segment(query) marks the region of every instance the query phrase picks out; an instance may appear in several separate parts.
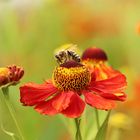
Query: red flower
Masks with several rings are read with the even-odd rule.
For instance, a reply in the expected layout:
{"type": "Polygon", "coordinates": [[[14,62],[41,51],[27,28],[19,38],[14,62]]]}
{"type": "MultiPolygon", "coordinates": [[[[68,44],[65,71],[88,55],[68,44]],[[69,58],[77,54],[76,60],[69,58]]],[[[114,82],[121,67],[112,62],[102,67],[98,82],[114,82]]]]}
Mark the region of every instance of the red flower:
{"type": "Polygon", "coordinates": [[[115,101],[113,100],[117,100],[121,101],[125,99],[125,95],[123,92],[126,85],[126,80],[124,75],[116,75],[115,77],[106,79],[105,80],[97,81],[95,80],[95,76],[91,74],[87,67],[74,59],[72,60],[68,60],[56,67],[53,73],[53,77],[52,80],[48,80],[43,84],[28,83],[20,87],[20,94],[21,98],[20,100],[23,104],[24,105],[31,106],[35,106],[34,109],[38,112],[42,114],[49,115],[54,115],[60,113],[64,114],[68,117],[75,118],[80,116],[84,110],[86,101],[87,105],[88,104],[99,109],[109,110],[115,107],[115,101]],[[81,96],[84,95],[85,99],[85,102],[82,100],[81,96]]]}
{"type": "Polygon", "coordinates": [[[88,67],[90,72],[95,75],[96,79],[96,81],[102,80],[106,79],[111,78],[119,74],[120,75],[122,75],[119,71],[115,70],[111,67],[106,64],[106,63],[108,59],[106,54],[102,49],[94,47],[92,47],[87,49],[86,49],[83,54],[82,57],[82,63],[88,67]]]}
{"type": "MultiPolygon", "coordinates": [[[[94,47],[93,47],[86,49],[82,55],[82,63],[87,66],[91,74],[94,78],[91,83],[90,86],[92,86],[88,89],[95,91],[94,92],[99,94],[102,97],[108,99],[124,101],[126,98],[126,94],[122,91],[125,89],[126,85],[126,80],[125,76],[121,73],[119,71],[115,70],[111,67],[106,64],[107,59],[108,59],[106,54],[102,49],[94,47]],[[118,91],[117,88],[117,83],[118,85],[118,91]],[[111,80],[111,84],[110,82],[111,80]]],[[[91,95],[94,96],[96,95],[91,95]]]]}

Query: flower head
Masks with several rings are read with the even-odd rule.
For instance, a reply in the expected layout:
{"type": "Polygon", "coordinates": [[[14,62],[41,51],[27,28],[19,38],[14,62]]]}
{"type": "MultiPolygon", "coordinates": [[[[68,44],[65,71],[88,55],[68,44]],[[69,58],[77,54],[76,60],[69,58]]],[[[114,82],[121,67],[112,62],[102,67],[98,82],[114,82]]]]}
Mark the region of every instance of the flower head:
{"type": "Polygon", "coordinates": [[[0,69],[0,86],[14,85],[17,84],[24,74],[24,72],[23,68],[13,65],[9,66],[1,68],[0,69]]]}
{"type": "Polygon", "coordinates": [[[92,90],[96,90],[97,93],[101,92],[101,94],[100,95],[105,98],[116,100],[124,101],[126,98],[126,94],[123,92],[122,92],[126,86],[126,79],[124,75],[118,71],[113,69],[113,68],[107,65],[106,63],[108,59],[106,53],[101,49],[96,47],[92,47],[87,49],[83,52],[82,57],[83,58],[81,58],[84,65],[86,65],[91,73],[92,76],[93,74],[94,80],[92,80],[92,84],[90,85],[96,86],[95,88],[91,87],[92,90]],[[117,91],[118,90],[114,91],[113,92],[113,88],[117,83],[121,85],[118,86],[122,86],[122,89],[117,91]],[[112,85],[107,82],[111,81],[112,83],[112,85]],[[107,94],[111,92],[114,94],[107,94]],[[112,91],[110,90],[112,87],[112,91]],[[99,87],[98,85],[99,83],[99,87]],[[102,84],[102,88],[101,86],[102,84]]]}
{"type": "Polygon", "coordinates": [[[120,72],[116,70],[115,70],[111,67],[106,64],[106,63],[108,59],[107,55],[106,54],[102,49],[95,47],[90,47],[92,48],[88,48],[83,52],[82,56],[81,60],[82,59],[83,64],[87,66],[91,72],[91,73],[93,72],[96,78],[96,81],[101,80],[107,79],[115,76],[118,74],[120,74],[120,72]]]}
{"type": "Polygon", "coordinates": [[[42,84],[28,83],[20,87],[20,94],[21,98],[20,101],[24,104],[22,105],[31,106],[35,106],[34,109],[38,112],[42,114],[49,115],[54,115],[60,113],[65,115],[68,117],[75,118],[80,116],[83,112],[85,107],[85,103],[89,104],[90,106],[95,107],[99,109],[109,110],[115,107],[115,101],[113,100],[122,100],[121,96],[125,95],[124,94],[123,91],[126,84],[125,76],[122,75],[118,77],[118,76],[112,78],[99,81],[96,81],[94,77],[89,70],[86,65],[82,64],[77,57],[80,58],[74,53],[69,53],[69,50],[65,50],[65,52],[59,52],[56,57],[57,60],[59,65],[54,69],[52,77],[52,80],[47,80],[46,82],[42,84]],[[81,98],[82,96],[83,94],[85,98],[85,101],[81,98]]]}

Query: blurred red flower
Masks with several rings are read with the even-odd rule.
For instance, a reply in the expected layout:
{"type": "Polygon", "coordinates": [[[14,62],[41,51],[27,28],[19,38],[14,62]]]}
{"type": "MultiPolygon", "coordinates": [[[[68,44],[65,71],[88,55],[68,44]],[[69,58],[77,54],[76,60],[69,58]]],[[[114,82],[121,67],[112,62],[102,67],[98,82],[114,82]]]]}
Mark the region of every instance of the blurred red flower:
{"type": "Polygon", "coordinates": [[[42,114],[49,115],[54,115],[60,113],[64,114],[68,117],[75,118],[80,116],[84,110],[85,106],[85,103],[89,104],[89,105],[98,109],[107,110],[113,109],[115,106],[115,100],[119,101],[123,101],[127,98],[126,97],[125,93],[123,92],[126,86],[126,79],[124,75],[119,72],[113,76],[106,79],[102,79],[98,81],[96,79],[96,75],[88,70],[87,66],[81,63],[82,62],[77,62],[74,60],[69,60],[65,62],[56,67],[53,73],[53,77],[52,80],[48,80],[43,84],[28,83],[20,87],[20,94],[21,98],[20,101],[24,104],[22,105],[30,106],[34,106],[36,107],[34,109],[38,112],[42,114]],[[85,99],[85,102],[84,101],[80,97],[84,95],[85,99]]]}

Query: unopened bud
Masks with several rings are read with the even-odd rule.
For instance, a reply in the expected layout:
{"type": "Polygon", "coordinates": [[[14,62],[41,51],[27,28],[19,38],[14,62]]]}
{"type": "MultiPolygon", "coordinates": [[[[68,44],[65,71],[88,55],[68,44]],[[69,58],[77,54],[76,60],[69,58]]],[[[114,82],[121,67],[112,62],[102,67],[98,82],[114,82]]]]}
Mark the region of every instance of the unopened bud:
{"type": "Polygon", "coordinates": [[[0,86],[11,85],[18,83],[24,74],[24,72],[23,68],[13,65],[12,66],[8,66],[3,68],[0,68],[0,86]]]}

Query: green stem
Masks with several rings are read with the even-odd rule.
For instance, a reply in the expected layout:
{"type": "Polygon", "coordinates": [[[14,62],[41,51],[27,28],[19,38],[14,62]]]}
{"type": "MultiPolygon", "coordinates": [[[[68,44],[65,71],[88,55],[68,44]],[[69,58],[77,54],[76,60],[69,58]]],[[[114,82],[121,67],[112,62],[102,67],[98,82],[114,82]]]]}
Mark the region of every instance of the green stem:
{"type": "Polygon", "coordinates": [[[95,109],[96,120],[97,126],[98,131],[100,127],[99,116],[98,110],[95,108],[95,109]]]}
{"type": "Polygon", "coordinates": [[[76,131],[75,140],[82,140],[81,132],[80,127],[81,119],[79,118],[75,118],[76,129],[78,129],[76,131]]]}
{"type": "Polygon", "coordinates": [[[109,110],[105,119],[100,127],[100,129],[98,130],[94,140],[105,140],[106,138],[106,134],[108,125],[109,115],[110,117],[110,112],[109,110]]]}
{"type": "Polygon", "coordinates": [[[5,134],[9,135],[9,137],[10,135],[12,139],[15,140],[16,140],[15,134],[6,130],[5,129],[3,126],[2,122],[1,124],[1,128],[5,134]]]}
{"type": "Polygon", "coordinates": [[[9,99],[9,90],[7,86],[6,88],[2,88],[3,95],[2,93],[3,99],[9,111],[14,122],[19,134],[20,140],[25,140],[21,131],[21,129],[18,121],[16,115],[15,111],[9,99]]]}

